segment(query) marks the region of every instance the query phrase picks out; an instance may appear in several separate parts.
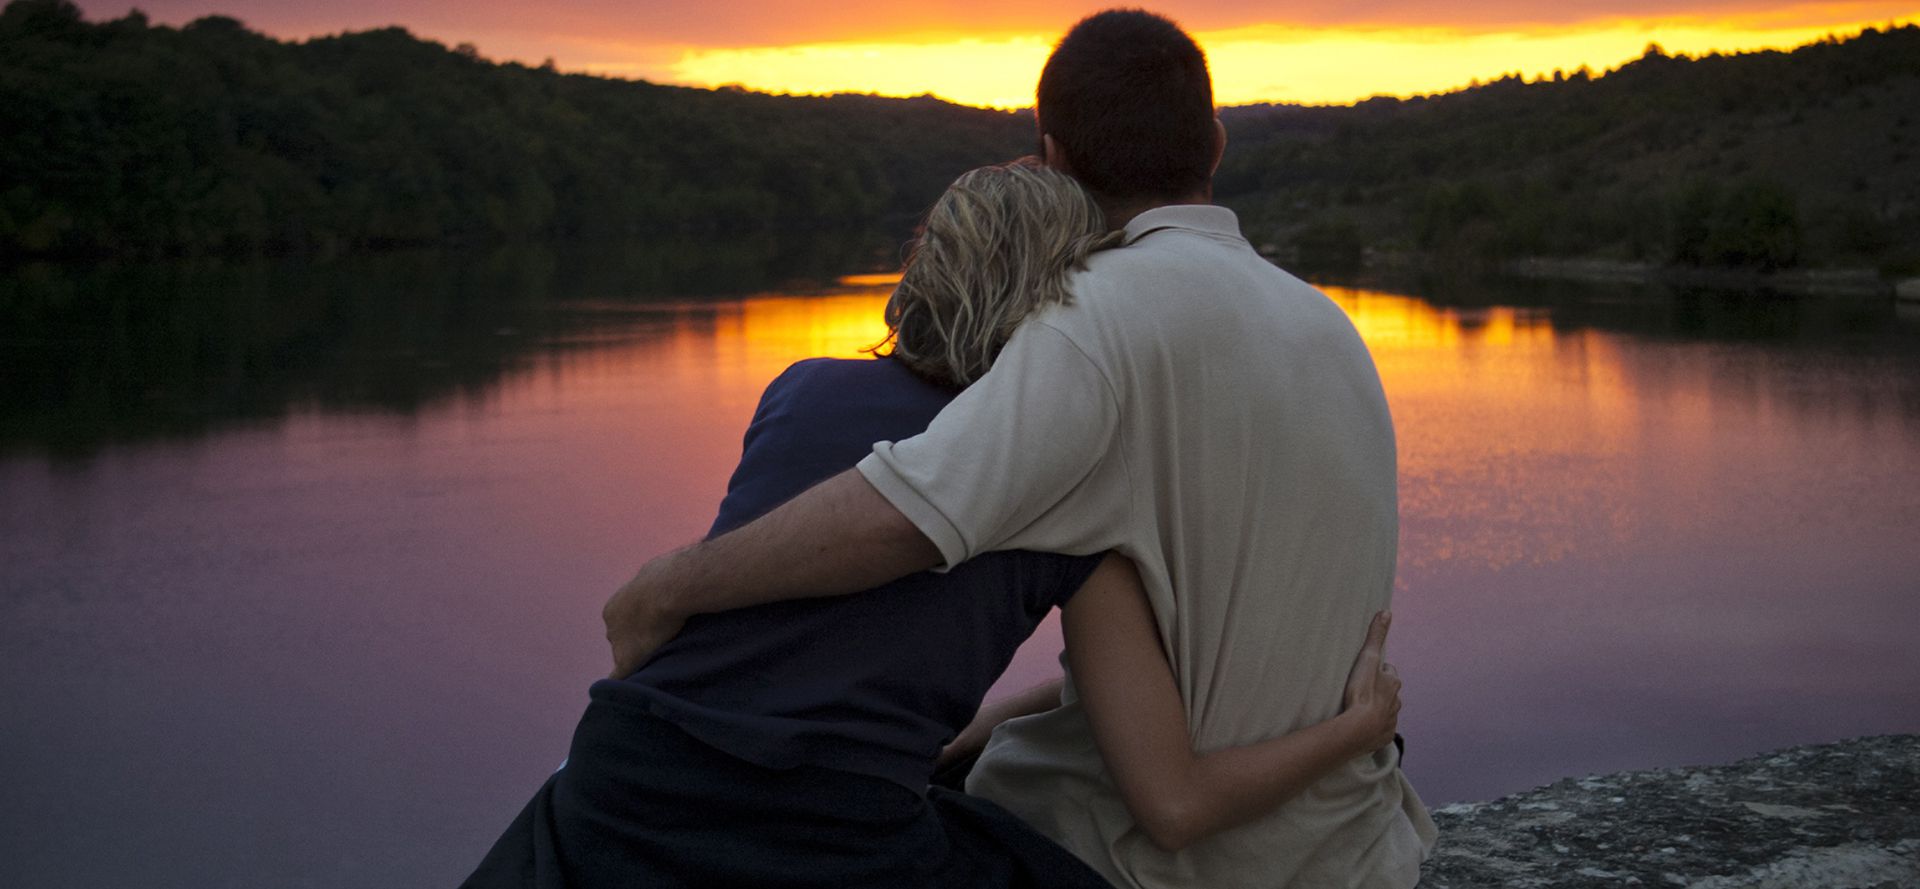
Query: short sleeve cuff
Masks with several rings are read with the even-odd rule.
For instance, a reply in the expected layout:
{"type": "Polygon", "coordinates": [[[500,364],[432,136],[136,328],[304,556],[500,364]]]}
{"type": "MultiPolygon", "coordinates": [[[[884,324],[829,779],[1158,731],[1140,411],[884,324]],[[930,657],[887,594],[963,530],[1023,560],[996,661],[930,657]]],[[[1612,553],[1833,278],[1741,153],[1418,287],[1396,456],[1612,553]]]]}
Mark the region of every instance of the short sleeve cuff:
{"type": "Polygon", "coordinates": [[[862,459],[856,467],[866,480],[929,539],[940,550],[944,563],[938,570],[947,570],[970,557],[965,541],[955,524],[906,480],[891,463],[893,442],[875,443],[873,452],[862,459]]]}

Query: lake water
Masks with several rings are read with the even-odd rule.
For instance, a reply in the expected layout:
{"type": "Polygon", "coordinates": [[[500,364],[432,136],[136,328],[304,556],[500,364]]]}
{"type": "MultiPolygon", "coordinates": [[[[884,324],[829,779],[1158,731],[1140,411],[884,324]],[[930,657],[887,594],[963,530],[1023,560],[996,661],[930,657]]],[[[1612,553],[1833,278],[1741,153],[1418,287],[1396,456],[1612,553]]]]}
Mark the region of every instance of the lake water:
{"type": "MultiPolygon", "coordinates": [[[[851,354],[879,337],[885,277],[840,277],[876,263],[870,241],[400,254],[338,261],[17,270],[0,278],[0,810],[0,886],[406,887],[457,883],[562,755],[589,683],[608,667],[598,607],[643,559],[699,536],[711,518],[761,386],[793,359],[851,354]]],[[[1890,303],[1538,284],[1326,290],[1354,319],[1377,359],[1400,431],[1403,537],[1393,656],[1407,680],[1408,772],[1431,803],[1486,798],[1578,773],[1725,760],[1779,746],[1920,727],[1920,323],[1890,303]]],[[[1004,688],[1047,676],[1059,639],[1052,623],[1024,650],[1004,688]]]]}

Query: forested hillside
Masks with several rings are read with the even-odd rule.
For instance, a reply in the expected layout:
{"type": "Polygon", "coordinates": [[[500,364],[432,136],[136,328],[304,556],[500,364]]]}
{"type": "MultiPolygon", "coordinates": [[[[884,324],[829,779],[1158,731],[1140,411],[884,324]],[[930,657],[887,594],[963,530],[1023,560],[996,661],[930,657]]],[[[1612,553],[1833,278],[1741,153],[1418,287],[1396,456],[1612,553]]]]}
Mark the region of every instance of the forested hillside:
{"type": "Polygon", "coordinates": [[[1239,210],[1250,232],[1309,262],[1352,265],[1366,248],[1470,260],[1555,255],[1767,270],[1795,265],[1874,266],[1891,273],[1920,274],[1920,27],[1905,26],[1779,52],[1677,59],[1652,48],[1644,57],[1602,77],[1580,70],[1533,83],[1510,77],[1456,93],[1405,100],[1379,98],[1348,107],[1253,106],[1223,112],[1233,141],[1216,183],[1216,197],[1239,210]]]}
{"type": "MultiPolygon", "coordinates": [[[[471,47],[448,48],[394,28],[295,42],[276,41],[216,15],[176,28],[151,26],[142,15],[88,23],[68,0],[15,0],[0,12],[0,255],[237,253],[560,238],[906,226],[959,171],[1031,150],[1031,117],[922,99],[788,97],[674,87],[488,62],[471,47]]],[[[1295,263],[1352,267],[1371,255],[1473,265],[1535,255],[1769,270],[1797,266],[1870,266],[1891,274],[1920,274],[1920,28],[1906,25],[1782,52],[1686,59],[1657,51],[1604,76],[1581,70],[1530,83],[1513,76],[1445,95],[1335,107],[1253,106],[1223,110],[1231,137],[1215,197],[1240,212],[1249,234],[1295,263]]]]}
{"type": "Polygon", "coordinates": [[[89,23],[66,0],[16,0],[0,12],[0,253],[159,253],[236,252],[661,232],[733,232],[797,226],[855,228],[919,212],[959,171],[1026,152],[1033,142],[1030,117],[921,99],[801,98],[663,86],[484,61],[471,47],[449,49],[393,28],[292,43],[272,40],[224,16],[203,18],[178,29],[152,26],[137,12],[116,21],[89,23]]]}

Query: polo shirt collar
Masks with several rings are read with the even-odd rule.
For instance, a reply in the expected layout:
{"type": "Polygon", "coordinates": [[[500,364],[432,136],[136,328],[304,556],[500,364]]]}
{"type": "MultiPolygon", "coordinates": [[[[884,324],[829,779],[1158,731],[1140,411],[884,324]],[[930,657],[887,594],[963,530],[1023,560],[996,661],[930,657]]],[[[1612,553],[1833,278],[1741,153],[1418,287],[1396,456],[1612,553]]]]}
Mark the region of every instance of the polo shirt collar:
{"type": "Polygon", "coordinates": [[[1123,244],[1130,244],[1153,232],[1168,229],[1181,229],[1203,234],[1243,240],[1236,215],[1227,208],[1209,204],[1178,204],[1152,208],[1137,215],[1124,226],[1123,244]]]}

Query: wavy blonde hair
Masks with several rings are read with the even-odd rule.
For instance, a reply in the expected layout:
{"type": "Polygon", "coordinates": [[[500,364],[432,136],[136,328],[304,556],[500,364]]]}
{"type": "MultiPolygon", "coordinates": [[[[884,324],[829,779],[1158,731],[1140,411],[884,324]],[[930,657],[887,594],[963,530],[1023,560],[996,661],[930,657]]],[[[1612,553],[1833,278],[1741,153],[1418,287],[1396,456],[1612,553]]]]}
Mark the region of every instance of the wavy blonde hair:
{"type": "Polygon", "coordinates": [[[1106,231],[1104,215],[1090,194],[1071,177],[1047,168],[1032,158],[980,168],[962,174],[934,204],[906,262],[901,280],[884,310],[889,335],[869,351],[893,356],[924,377],[946,385],[965,387],[984,375],[1020,322],[1044,306],[1071,302],[1064,280],[1070,270],[1081,268],[1091,253],[1117,245],[1122,235],[1106,231]]]}

